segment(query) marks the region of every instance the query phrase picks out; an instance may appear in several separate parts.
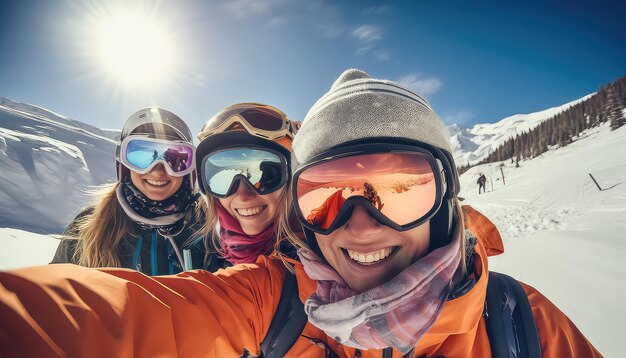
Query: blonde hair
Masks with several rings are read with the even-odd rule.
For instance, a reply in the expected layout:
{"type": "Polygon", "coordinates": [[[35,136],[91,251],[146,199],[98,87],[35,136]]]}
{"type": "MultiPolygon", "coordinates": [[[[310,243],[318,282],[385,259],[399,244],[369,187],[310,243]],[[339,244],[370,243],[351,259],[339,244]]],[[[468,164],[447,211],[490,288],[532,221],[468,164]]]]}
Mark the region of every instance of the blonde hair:
{"type": "Polygon", "coordinates": [[[91,267],[119,267],[118,248],[123,237],[129,233],[132,227],[132,222],[120,205],[116,196],[116,192],[119,182],[105,185],[93,193],[99,198],[94,204],[92,211],[76,219],[65,231],[64,235],[77,239],[76,249],[73,254],[72,261],[82,266],[91,267]]]}

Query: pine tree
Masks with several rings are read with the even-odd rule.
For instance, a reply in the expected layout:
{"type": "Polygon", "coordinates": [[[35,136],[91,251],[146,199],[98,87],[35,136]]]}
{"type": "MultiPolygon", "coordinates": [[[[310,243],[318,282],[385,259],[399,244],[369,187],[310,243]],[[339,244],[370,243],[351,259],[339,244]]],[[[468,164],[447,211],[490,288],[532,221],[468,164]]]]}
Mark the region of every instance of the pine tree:
{"type": "Polygon", "coordinates": [[[611,130],[614,130],[626,124],[626,118],[623,113],[624,105],[622,101],[619,97],[617,92],[618,90],[617,86],[611,86],[607,88],[607,106],[606,110],[608,119],[610,123],[611,130]]]}

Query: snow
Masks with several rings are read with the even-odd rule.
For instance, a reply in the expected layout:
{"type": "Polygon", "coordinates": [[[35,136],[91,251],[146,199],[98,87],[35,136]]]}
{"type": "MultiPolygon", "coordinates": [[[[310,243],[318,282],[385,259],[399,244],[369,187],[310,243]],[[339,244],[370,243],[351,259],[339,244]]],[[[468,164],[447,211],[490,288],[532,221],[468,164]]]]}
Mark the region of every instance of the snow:
{"type": "Polygon", "coordinates": [[[114,153],[115,147],[114,134],[65,117],[35,106],[19,103],[0,97],[0,203],[0,227],[8,227],[41,233],[61,233],[65,227],[73,218],[91,199],[87,193],[91,187],[115,180],[115,164],[114,153]]]}
{"type": "Polygon", "coordinates": [[[496,163],[474,167],[461,176],[461,197],[465,198],[464,203],[474,206],[492,220],[501,232],[505,247],[505,254],[490,258],[490,269],[506,273],[537,288],[569,317],[601,353],[607,356],[620,356],[623,350],[620,344],[622,328],[626,319],[626,310],[621,299],[626,295],[626,268],[623,263],[626,252],[626,126],[612,132],[607,125],[584,132],[580,139],[566,147],[553,149],[530,161],[522,161],[517,169],[510,162],[496,163]],[[481,172],[488,177],[486,194],[478,195],[477,179],[481,172]],[[600,192],[591,179],[590,172],[604,189],[600,192]],[[505,186],[501,180],[500,163],[504,165],[505,186]]]}
{"type": "Polygon", "coordinates": [[[50,110],[35,105],[18,102],[4,97],[0,97],[0,110],[19,115],[39,120],[40,124],[35,127],[42,127],[41,123],[48,123],[55,127],[60,126],[77,131],[87,132],[92,136],[96,136],[108,139],[113,142],[117,141],[121,132],[119,129],[100,129],[82,122],[74,120],[50,110]]]}
{"type": "Polygon", "coordinates": [[[0,270],[6,270],[29,266],[44,265],[49,263],[53,257],[59,242],[59,238],[54,235],[43,235],[17,229],[7,228],[0,228],[0,270]]]}
{"type": "Polygon", "coordinates": [[[454,124],[448,127],[449,132],[456,165],[461,166],[479,162],[507,140],[516,135],[531,130],[546,120],[554,116],[572,106],[593,96],[595,92],[581,98],[563,105],[528,114],[518,114],[507,117],[495,123],[478,124],[469,129],[465,128],[458,124],[454,124]]]}

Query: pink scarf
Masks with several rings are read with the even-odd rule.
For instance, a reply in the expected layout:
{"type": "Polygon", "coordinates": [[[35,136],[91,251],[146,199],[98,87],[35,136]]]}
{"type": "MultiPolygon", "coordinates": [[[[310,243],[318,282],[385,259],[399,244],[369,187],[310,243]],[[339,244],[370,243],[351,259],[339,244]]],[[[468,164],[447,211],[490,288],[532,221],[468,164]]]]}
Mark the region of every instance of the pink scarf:
{"type": "Polygon", "coordinates": [[[361,293],[354,292],[330,265],[326,264],[313,252],[303,249],[299,250],[298,254],[308,276],[317,281],[317,291],[305,302],[305,310],[311,323],[342,344],[363,350],[393,347],[405,354],[411,350],[425,333],[430,329],[439,316],[452,289],[461,279],[460,260],[460,241],[463,237],[458,227],[451,243],[435,250],[411,265],[391,280],[377,287],[361,293]]]}
{"type": "Polygon", "coordinates": [[[259,234],[253,235],[249,235],[245,234],[237,220],[231,216],[219,202],[216,206],[220,227],[221,255],[232,264],[249,263],[255,263],[259,255],[267,255],[273,252],[276,242],[276,232],[275,225],[271,225],[259,234]]]}

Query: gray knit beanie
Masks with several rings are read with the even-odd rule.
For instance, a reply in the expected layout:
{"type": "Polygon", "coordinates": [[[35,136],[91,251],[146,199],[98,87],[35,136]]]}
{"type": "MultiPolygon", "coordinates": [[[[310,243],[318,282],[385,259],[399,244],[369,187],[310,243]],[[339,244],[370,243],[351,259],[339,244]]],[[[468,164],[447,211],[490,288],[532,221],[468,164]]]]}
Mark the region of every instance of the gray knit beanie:
{"type": "Polygon", "coordinates": [[[366,72],[356,69],[349,69],[342,73],[327,93],[320,98],[308,112],[293,142],[292,167],[293,172],[302,164],[307,162],[317,155],[329,149],[350,141],[376,137],[390,137],[414,140],[439,148],[451,157],[450,137],[446,128],[425,99],[409,90],[387,80],[373,79],[366,72]]]}

